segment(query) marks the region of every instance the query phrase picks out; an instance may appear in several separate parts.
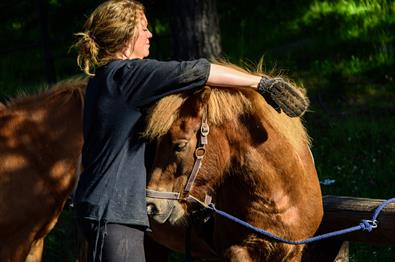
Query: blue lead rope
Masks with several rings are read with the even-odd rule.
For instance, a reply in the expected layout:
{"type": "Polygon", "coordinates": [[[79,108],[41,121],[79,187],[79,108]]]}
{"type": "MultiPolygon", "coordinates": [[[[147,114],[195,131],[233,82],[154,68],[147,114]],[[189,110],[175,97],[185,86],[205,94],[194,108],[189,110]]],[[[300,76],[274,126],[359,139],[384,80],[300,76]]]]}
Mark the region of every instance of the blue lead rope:
{"type": "Polygon", "coordinates": [[[217,214],[234,222],[239,224],[252,231],[258,234],[262,235],[280,242],[296,245],[301,244],[306,244],[325,239],[361,230],[371,232],[375,228],[376,228],[378,223],[377,219],[380,213],[385,207],[391,203],[395,203],[395,197],[385,201],[376,208],[373,215],[371,220],[361,220],[360,224],[356,226],[332,232],[309,238],[305,240],[297,241],[293,241],[284,239],[269,232],[262,229],[258,228],[227,213],[223,211],[219,210],[215,208],[214,204],[209,204],[208,208],[215,212],[217,214]]]}

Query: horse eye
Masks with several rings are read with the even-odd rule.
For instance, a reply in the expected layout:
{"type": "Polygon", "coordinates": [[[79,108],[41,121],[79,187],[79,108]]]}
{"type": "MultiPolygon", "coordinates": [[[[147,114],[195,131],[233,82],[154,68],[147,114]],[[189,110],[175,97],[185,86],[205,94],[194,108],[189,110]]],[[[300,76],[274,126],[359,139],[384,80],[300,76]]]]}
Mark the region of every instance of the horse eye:
{"type": "Polygon", "coordinates": [[[176,152],[180,152],[184,150],[186,147],[188,143],[187,141],[181,141],[177,143],[175,143],[175,150],[176,152]]]}

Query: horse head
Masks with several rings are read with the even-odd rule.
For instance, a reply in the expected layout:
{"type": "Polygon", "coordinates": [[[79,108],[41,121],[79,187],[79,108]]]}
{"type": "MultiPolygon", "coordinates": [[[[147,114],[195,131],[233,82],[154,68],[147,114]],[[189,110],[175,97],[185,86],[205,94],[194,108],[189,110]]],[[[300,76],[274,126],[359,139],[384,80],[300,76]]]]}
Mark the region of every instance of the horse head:
{"type": "Polygon", "coordinates": [[[205,149],[198,146],[202,119],[206,109],[208,100],[211,92],[211,88],[206,88],[185,99],[177,114],[179,116],[174,121],[166,134],[158,138],[156,145],[156,152],[151,173],[149,178],[148,189],[158,192],[171,192],[179,195],[179,202],[177,199],[155,198],[148,197],[147,201],[148,213],[156,222],[163,223],[167,221],[173,224],[177,224],[185,217],[186,211],[186,203],[181,199],[183,194],[185,194],[185,187],[188,179],[192,171],[196,157],[205,154],[205,149]]]}
{"type": "Polygon", "coordinates": [[[206,88],[188,97],[173,96],[162,99],[157,106],[153,108],[147,129],[151,138],[156,137],[156,147],[152,167],[152,171],[148,177],[147,210],[152,219],[159,223],[169,222],[171,224],[184,223],[188,210],[196,207],[196,201],[189,200],[198,200],[202,202],[209,197],[215,197],[218,188],[228,173],[227,169],[234,167],[234,163],[240,159],[239,150],[244,151],[242,139],[251,139],[256,143],[261,143],[267,139],[267,134],[261,123],[255,123],[251,99],[244,96],[251,92],[256,95],[254,91],[250,90],[243,94],[237,90],[223,90],[206,88]],[[252,131],[250,126],[252,122],[252,131]]]}

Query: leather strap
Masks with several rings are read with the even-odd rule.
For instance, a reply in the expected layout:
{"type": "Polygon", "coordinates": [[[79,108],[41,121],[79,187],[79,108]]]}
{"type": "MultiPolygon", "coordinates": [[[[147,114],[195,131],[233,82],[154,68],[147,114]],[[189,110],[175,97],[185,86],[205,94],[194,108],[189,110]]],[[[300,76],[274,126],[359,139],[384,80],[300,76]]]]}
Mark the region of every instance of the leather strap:
{"type": "Polygon", "coordinates": [[[194,154],[196,159],[195,160],[194,165],[183,192],[183,198],[180,193],[176,192],[168,192],[158,191],[146,188],[146,196],[148,197],[162,199],[176,200],[187,199],[190,191],[197,176],[202,164],[202,161],[206,152],[205,146],[208,142],[207,137],[209,133],[209,127],[207,119],[207,106],[205,106],[202,118],[199,140],[197,144],[197,147],[194,154]]]}
{"type": "Polygon", "coordinates": [[[157,191],[149,189],[146,189],[146,196],[148,197],[162,199],[168,199],[179,200],[180,198],[180,193],[176,192],[169,192],[157,191]]]}
{"type": "Polygon", "coordinates": [[[202,164],[202,161],[206,152],[205,146],[208,142],[207,135],[208,137],[209,131],[209,127],[207,121],[207,107],[206,105],[203,113],[201,126],[200,131],[199,142],[198,146],[195,151],[195,155],[196,159],[192,170],[187,183],[184,189],[184,195],[187,195],[190,191],[197,176],[202,164]]]}

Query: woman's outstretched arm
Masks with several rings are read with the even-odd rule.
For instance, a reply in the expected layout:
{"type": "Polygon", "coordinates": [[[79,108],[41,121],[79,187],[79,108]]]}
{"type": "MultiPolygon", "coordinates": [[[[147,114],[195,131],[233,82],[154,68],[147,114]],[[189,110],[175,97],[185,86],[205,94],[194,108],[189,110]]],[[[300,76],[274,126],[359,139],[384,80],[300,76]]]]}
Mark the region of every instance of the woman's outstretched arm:
{"type": "Polygon", "coordinates": [[[290,83],[279,77],[271,78],[267,76],[258,76],[220,65],[215,64],[211,64],[210,70],[207,82],[207,85],[213,86],[236,87],[248,87],[255,88],[276,109],[280,109],[290,117],[298,117],[304,114],[309,105],[309,101],[305,95],[296,87],[290,83]]]}
{"type": "Polygon", "coordinates": [[[257,88],[259,83],[262,77],[250,74],[231,68],[220,65],[215,64],[211,64],[209,76],[207,82],[208,85],[213,86],[239,87],[248,87],[257,88]]]}

